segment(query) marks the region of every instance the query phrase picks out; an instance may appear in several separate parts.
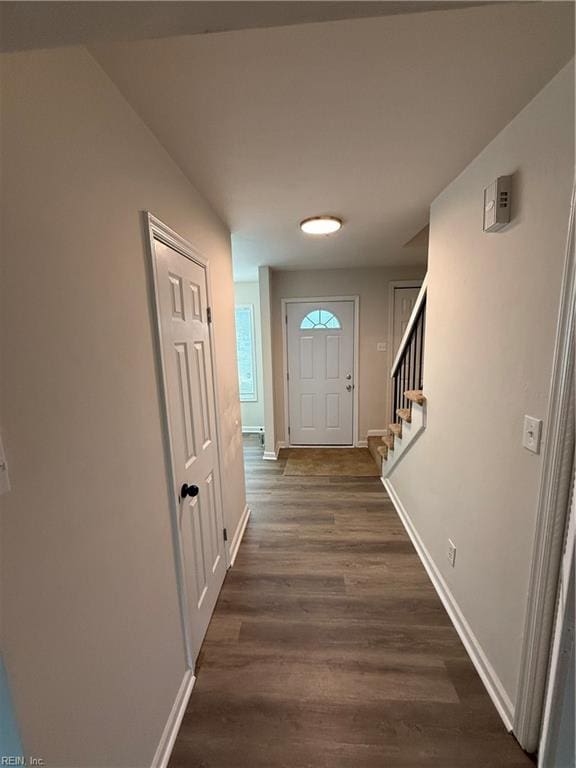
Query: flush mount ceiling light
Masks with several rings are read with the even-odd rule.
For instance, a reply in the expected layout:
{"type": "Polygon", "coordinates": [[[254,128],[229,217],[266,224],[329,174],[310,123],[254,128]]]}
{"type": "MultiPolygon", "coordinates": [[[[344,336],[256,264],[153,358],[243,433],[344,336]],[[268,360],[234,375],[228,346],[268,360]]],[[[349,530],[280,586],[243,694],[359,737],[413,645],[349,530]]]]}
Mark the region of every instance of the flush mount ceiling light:
{"type": "Polygon", "coordinates": [[[303,232],[310,235],[327,235],[337,232],[342,226],[342,220],[338,217],[327,215],[310,217],[301,221],[300,226],[303,232]]]}

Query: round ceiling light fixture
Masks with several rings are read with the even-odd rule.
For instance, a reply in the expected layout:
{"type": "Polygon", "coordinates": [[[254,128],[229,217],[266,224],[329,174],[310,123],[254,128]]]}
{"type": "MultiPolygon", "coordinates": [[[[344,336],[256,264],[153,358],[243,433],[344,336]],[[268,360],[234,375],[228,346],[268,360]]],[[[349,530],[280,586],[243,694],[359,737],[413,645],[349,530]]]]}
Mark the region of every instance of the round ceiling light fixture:
{"type": "Polygon", "coordinates": [[[309,217],[300,222],[300,227],[303,232],[310,235],[328,235],[337,232],[342,226],[342,219],[329,215],[321,215],[319,216],[309,217]]]}

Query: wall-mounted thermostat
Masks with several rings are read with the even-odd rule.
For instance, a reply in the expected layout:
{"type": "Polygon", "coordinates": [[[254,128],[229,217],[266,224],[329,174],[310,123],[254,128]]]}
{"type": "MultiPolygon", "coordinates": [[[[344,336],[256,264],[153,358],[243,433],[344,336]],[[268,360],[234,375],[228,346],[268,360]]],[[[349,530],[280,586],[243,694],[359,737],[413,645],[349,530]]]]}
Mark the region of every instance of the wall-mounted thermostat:
{"type": "Polygon", "coordinates": [[[484,209],[483,230],[486,232],[496,232],[500,230],[510,222],[511,200],[511,176],[500,176],[491,185],[484,190],[484,209]]]}

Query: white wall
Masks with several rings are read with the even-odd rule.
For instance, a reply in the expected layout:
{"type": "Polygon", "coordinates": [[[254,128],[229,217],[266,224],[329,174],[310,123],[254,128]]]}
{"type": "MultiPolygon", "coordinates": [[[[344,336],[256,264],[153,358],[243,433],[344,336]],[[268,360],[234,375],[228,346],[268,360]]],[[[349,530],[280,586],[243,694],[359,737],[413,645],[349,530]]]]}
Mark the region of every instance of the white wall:
{"type": "Polygon", "coordinates": [[[359,295],[360,299],[359,374],[359,439],[366,439],[367,430],[387,429],[390,419],[387,397],[391,362],[391,352],[378,352],[376,346],[379,341],[388,343],[389,321],[389,287],[391,281],[399,280],[422,279],[427,269],[423,266],[412,267],[395,267],[321,270],[272,270],[272,306],[274,386],[274,411],[277,441],[287,441],[284,407],[283,356],[281,302],[282,298],[297,298],[359,295]]]}
{"type": "Polygon", "coordinates": [[[263,378],[261,320],[259,282],[237,282],[234,284],[235,300],[236,304],[250,305],[253,307],[256,356],[256,378],[257,400],[252,402],[241,402],[242,428],[264,428],[264,391],[263,378]]]}
{"type": "Polygon", "coordinates": [[[213,286],[219,409],[222,429],[225,516],[228,530],[233,532],[245,506],[233,312],[234,303],[229,234],[89,54],[80,48],[3,57],[2,171],[1,399],[0,414],[13,484],[12,493],[1,498],[3,647],[26,751],[56,768],[149,766],[183,675],[185,667],[175,578],[164,459],[147,284],[145,238],[140,213],[147,208],[190,241],[210,260],[213,286]]]}
{"type": "Polygon", "coordinates": [[[523,414],[544,418],[547,412],[554,342],[574,168],[574,83],[571,63],[501,132],[432,205],[431,217],[424,380],[428,404],[427,428],[406,459],[393,471],[390,481],[476,637],[513,709],[517,692],[520,655],[542,459],[521,447],[523,414]],[[514,174],[511,225],[498,234],[482,233],[483,189],[499,175],[514,174]],[[449,567],[446,555],[449,536],[457,547],[456,568],[449,567]]]}
{"type": "Polygon", "coordinates": [[[276,458],[276,432],[274,406],[273,342],[272,327],[272,269],[267,266],[259,266],[258,275],[260,302],[261,334],[262,337],[263,387],[264,394],[263,398],[265,434],[264,441],[264,458],[272,459],[276,458]]]}

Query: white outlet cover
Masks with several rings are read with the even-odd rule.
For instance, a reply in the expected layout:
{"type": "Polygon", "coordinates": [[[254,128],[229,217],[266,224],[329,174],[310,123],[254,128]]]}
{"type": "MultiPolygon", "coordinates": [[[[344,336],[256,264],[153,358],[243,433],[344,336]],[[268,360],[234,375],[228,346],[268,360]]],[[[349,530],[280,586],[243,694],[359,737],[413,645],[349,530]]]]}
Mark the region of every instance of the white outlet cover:
{"type": "Polygon", "coordinates": [[[540,453],[540,446],[542,427],[542,420],[526,415],[524,417],[522,443],[524,448],[536,454],[540,453]]]}
{"type": "Polygon", "coordinates": [[[385,352],[387,348],[387,346],[385,342],[378,342],[377,345],[377,351],[381,352],[385,352]]]}

